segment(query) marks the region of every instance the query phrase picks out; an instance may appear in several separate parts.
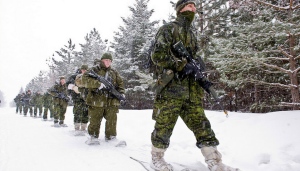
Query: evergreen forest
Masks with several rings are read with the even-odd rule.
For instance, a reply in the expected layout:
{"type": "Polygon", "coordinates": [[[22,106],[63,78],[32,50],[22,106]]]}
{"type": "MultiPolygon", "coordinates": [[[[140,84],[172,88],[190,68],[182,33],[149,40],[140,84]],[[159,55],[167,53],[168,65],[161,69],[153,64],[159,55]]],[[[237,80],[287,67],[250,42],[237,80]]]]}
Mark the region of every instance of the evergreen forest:
{"type": "MultiPolygon", "coordinates": [[[[205,73],[215,88],[223,106],[229,111],[261,113],[284,110],[300,110],[300,104],[300,73],[300,0],[196,0],[197,13],[193,25],[200,47],[199,54],[203,59],[206,65],[205,73]]],[[[152,86],[155,80],[147,67],[151,44],[159,27],[168,22],[172,21],[176,16],[175,12],[169,16],[168,20],[150,20],[155,9],[148,9],[149,0],[135,0],[134,4],[128,7],[130,15],[122,18],[123,23],[116,30],[112,40],[103,40],[97,29],[93,28],[84,36],[84,42],[73,42],[70,37],[61,48],[53,52],[46,60],[49,70],[42,71],[29,82],[24,90],[39,91],[44,92],[49,88],[53,86],[60,76],[70,77],[83,64],[93,67],[95,59],[100,59],[102,54],[108,52],[113,54],[113,60],[112,67],[116,69],[123,78],[126,90],[127,103],[120,108],[127,109],[151,109],[154,97],[152,86]]],[[[204,109],[220,110],[219,106],[215,105],[212,98],[206,93],[204,100],[204,109]]],[[[174,6],[176,1],[169,4],[174,6]]]]}

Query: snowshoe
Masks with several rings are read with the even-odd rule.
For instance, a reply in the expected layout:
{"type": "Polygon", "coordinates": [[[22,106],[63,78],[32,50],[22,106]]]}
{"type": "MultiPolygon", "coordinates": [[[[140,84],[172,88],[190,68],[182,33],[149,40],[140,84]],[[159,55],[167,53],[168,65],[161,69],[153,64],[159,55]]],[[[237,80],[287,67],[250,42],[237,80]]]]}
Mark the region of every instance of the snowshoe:
{"type": "Polygon", "coordinates": [[[65,124],[59,124],[61,128],[62,127],[69,127],[65,124]]]}
{"type": "Polygon", "coordinates": [[[54,123],[53,127],[59,128],[60,126],[60,124],[56,123],[54,123]]]}
{"type": "Polygon", "coordinates": [[[94,137],[90,137],[85,143],[88,145],[100,145],[100,140],[99,139],[94,137]]]}

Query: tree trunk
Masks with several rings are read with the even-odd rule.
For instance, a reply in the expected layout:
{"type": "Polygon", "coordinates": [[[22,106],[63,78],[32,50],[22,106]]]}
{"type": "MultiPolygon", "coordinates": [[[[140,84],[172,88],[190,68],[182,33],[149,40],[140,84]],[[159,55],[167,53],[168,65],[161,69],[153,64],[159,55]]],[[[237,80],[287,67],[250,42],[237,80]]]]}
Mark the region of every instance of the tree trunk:
{"type": "MultiPolygon", "coordinates": [[[[294,52],[295,43],[295,39],[294,35],[289,34],[290,54],[292,57],[291,56],[289,61],[290,65],[290,70],[292,71],[289,75],[291,82],[292,88],[291,86],[292,103],[297,104],[299,104],[300,103],[299,92],[299,85],[297,77],[297,73],[299,72],[295,72],[297,68],[297,61],[295,60],[296,54],[295,50],[294,52]]],[[[300,105],[293,105],[293,110],[298,110],[300,109],[300,105]]]]}

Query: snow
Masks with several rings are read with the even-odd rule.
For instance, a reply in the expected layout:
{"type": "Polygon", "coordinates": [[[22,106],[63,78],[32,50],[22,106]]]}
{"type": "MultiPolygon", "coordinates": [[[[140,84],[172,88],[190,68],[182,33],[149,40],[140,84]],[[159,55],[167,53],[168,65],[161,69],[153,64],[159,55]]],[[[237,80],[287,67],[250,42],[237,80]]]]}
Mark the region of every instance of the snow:
{"type": "MultiPolygon", "coordinates": [[[[15,114],[15,108],[0,108],[0,171],[18,171],[22,170],[27,171],[51,171],[55,170],[74,171],[90,170],[113,171],[145,171],[145,169],[137,162],[129,158],[132,157],[149,162],[151,155],[150,155],[151,143],[150,136],[155,122],[151,118],[152,110],[120,110],[118,117],[118,134],[117,139],[127,141],[127,147],[114,147],[114,144],[103,141],[104,137],[104,119],[102,123],[100,132],[101,146],[90,146],[85,144],[87,136],[80,137],[71,135],[74,127],[73,120],[72,107],[68,107],[65,122],[70,127],[62,128],[55,128],[50,126],[54,123],[28,117],[19,114],[15,114]]],[[[300,136],[299,132],[300,128],[300,111],[286,111],[263,114],[239,113],[229,112],[229,119],[222,112],[210,111],[206,111],[206,115],[210,119],[213,129],[221,144],[217,147],[223,156],[223,163],[239,168],[243,171],[300,171],[300,136]]],[[[195,145],[195,139],[192,133],[184,124],[180,118],[178,120],[171,138],[171,143],[166,153],[165,158],[167,162],[180,163],[200,171],[207,171],[203,156],[200,151],[195,145]]]]}

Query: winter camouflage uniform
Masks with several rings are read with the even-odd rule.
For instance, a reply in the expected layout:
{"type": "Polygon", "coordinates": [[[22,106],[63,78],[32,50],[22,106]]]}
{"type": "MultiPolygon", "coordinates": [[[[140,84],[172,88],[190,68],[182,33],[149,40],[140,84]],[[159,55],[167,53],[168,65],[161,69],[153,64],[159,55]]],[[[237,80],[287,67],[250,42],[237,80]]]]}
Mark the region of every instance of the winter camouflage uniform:
{"type": "Polygon", "coordinates": [[[53,98],[47,91],[45,94],[44,92],[43,99],[43,104],[44,108],[43,119],[45,119],[46,120],[48,116],[48,109],[50,112],[50,119],[53,118],[54,109],[53,104],[53,98]]]}
{"type": "MultiPolygon", "coordinates": [[[[115,137],[117,134],[116,128],[117,124],[117,114],[119,110],[118,108],[120,104],[119,100],[116,98],[108,91],[104,88],[99,90],[101,83],[93,78],[92,78],[87,75],[88,71],[82,76],[82,83],[86,89],[88,87],[88,94],[86,100],[88,107],[88,112],[90,119],[90,123],[88,127],[88,134],[97,139],[99,136],[100,127],[103,116],[106,120],[105,127],[105,136],[108,140],[111,137],[115,137]]],[[[99,67],[98,65],[91,68],[91,70],[94,70],[98,75],[103,76],[109,80],[120,93],[124,94],[124,88],[123,81],[118,72],[110,67],[106,69],[101,62],[99,67]]]]}
{"type": "Polygon", "coordinates": [[[23,110],[24,110],[24,99],[23,99],[25,95],[25,93],[22,93],[20,97],[20,99],[19,108],[18,106],[19,110],[20,115],[21,115],[23,110]]]}
{"type": "Polygon", "coordinates": [[[174,75],[167,85],[156,95],[154,103],[153,117],[156,121],[154,130],[151,137],[153,145],[158,148],[168,148],[169,146],[170,138],[178,117],[181,117],[189,129],[194,133],[197,142],[196,145],[200,148],[203,146],[208,145],[215,146],[219,144],[212,129],[209,121],[205,115],[202,105],[203,94],[203,90],[200,85],[196,82],[194,78],[188,77],[183,79],[179,79],[178,73],[182,70],[186,63],[186,60],[182,59],[176,55],[171,46],[180,40],[181,40],[193,57],[198,57],[196,55],[198,48],[197,40],[189,25],[181,14],[179,14],[175,22],[169,23],[161,27],[156,37],[156,42],[154,52],[152,56],[153,62],[159,67],[161,72],[158,78],[157,85],[164,81],[162,75],[174,75]]]}
{"type": "MultiPolygon", "coordinates": [[[[69,99],[67,95],[67,88],[66,84],[57,83],[59,84],[55,84],[49,91],[49,92],[53,97],[54,115],[54,124],[57,124],[59,121],[59,125],[63,125],[64,123],[65,115],[67,108],[69,99]]],[[[60,81],[61,81],[66,78],[63,77],[60,77],[60,81]]]]}
{"type": "Polygon", "coordinates": [[[156,70],[157,82],[155,87],[156,95],[154,103],[153,118],[156,122],[151,137],[152,144],[153,144],[151,152],[152,158],[150,166],[156,170],[165,171],[173,171],[173,167],[163,159],[164,154],[170,143],[170,138],[179,116],[194,135],[196,140],[196,146],[200,148],[210,171],[238,171],[238,169],[232,168],[223,164],[221,155],[218,151],[216,147],[219,143],[204,112],[202,101],[204,93],[203,88],[206,89],[212,84],[205,84],[209,82],[201,78],[195,73],[199,73],[198,67],[189,63],[186,58],[177,52],[173,45],[178,42],[181,41],[188,52],[196,62],[196,66],[200,64],[197,54],[198,46],[196,35],[193,31],[191,24],[194,18],[196,10],[195,1],[191,0],[178,0],[175,7],[177,13],[177,17],[175,21],[164,25],[160,28],[156,36],[156,40],[153,53],[151,57],[153,62],[157,66],[156,70]]]}
{"type": "Polygon", "coordinates": [[[16,112],[17,114],[19,110],[21,112],[20,106],[21,100],[21,94],[19,94],[14,98],[14,102],[16,103],[16,112]]]}
{"type": "MultiPolygon", "coordinates": [[[[74,124],[87,124],[89,119],[88,118],[88,109],[85,101],[83,97],[84,97],[85,92],[84,88],[78,88],[80,93],[76,93],[76,92],[72,90],[68,90],[69,94],[70,95],[71,95],[73,103],[74,103],[73,111],[74,117],[74,124]]],[[[77,73],[69,77],[68,82],[67,80],[67,85],[71,84],[75,85],[75,80],[77,75],[82,73],[80,72],[82,71],[78,70],[77,73]]]]}
{"type": "Polygon", "coordinates": [[[37,112],[39,112],[39,117],[41,117],[43,106],[43,96],[38,92],[37,92],[33,94],[32,99],[32,101],[31,99],[34,109],[34,117],[37,117],[37,112]]]}
{"type": "Polygon", "coordinates": [[[31,97],[31,92],[29,89],[24,96],[23,98],[24,106],[24,116],[27,116],[28,109],[31,117],[33,112],[32,108],[31,97]]]}

